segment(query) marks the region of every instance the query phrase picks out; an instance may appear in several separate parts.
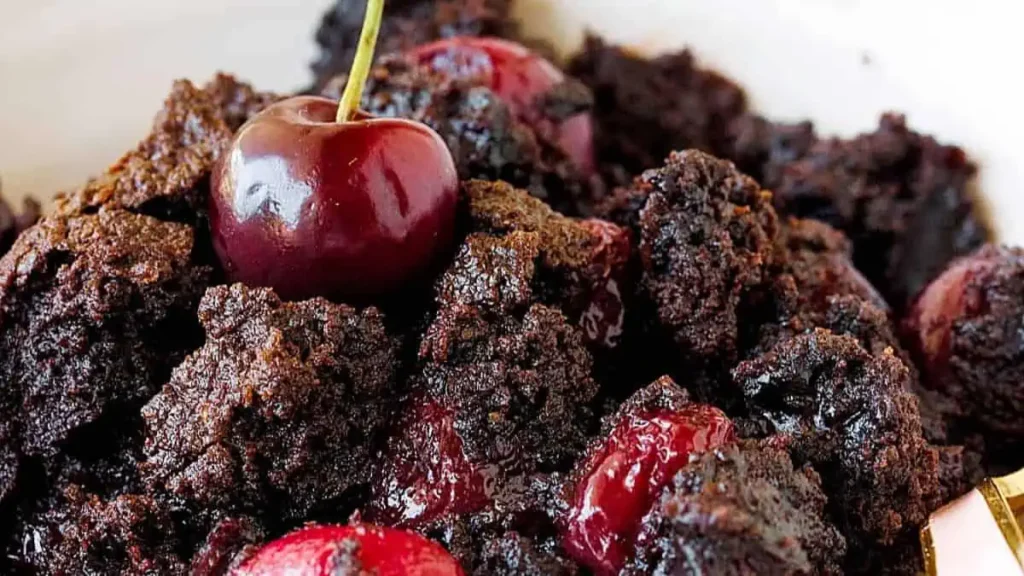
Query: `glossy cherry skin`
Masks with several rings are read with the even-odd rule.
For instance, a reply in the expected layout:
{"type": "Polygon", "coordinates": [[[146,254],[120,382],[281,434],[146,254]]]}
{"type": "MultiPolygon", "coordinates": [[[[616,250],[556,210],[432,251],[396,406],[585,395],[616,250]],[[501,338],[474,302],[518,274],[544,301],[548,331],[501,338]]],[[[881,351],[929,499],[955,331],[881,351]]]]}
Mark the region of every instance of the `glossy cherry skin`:
{"type": "Polygon", "coordinates": [[[458,562],[440,545],[411,532],[365,524],[355,524],[347,526],[311,526],[292,532],[265,546],[232,572],[232,576],[333,576],[340,573],[346,561],[351,561],[353,553],[364,572],[381,576],[463,576],[464,572],[458,562]]]}
{"type": "Polygon", "coordinates": [[[391,293],[423,273],[451,246],[459,185],[454,162],[442,139],[427,126],[407,120],[360,117],[350,122],[336,123],[337,102],[320,97],[296,97],[272,105],[244,125],[214,171],[209,209],[212,241],[229,279],[250,285],[274,287],[282,297],[293,299],[320,296],[363,299],[391,293]]]}
{"type": "Polygon", "coordinates": [[[660,492],[693,455],[712,450],[734,441],[734,426],[725,414],[713,406],[693,404],[678,410],[656,410],[627,416],[615,427],[603,445],[583,462],[583,474],[575,484],[568,514],[563,526],[562,544],[569,555],[598,574],[605,575],[617,574],[628,560],[635,543],[643,517],[649,512],[660,492]]]}
{"type": "Polygon", "coordinates": [[[452,413],[436,403],[423,400],[411,403],[412,408],[401,421],[399,429],[391,440],[388,458],[381,468],[381,476],[376,483],[374,496],[369,512],[372,520],[390,525],[416,528],[449,515],[473,513],[486,507],[491,501],[492,472],[485,467],[472,462],[465,453],[462,440],[457,431],[452,413]]]}
{"type": "Polygon", "coordinates": [[[436,71],[456,77],[473,79],[491,88],[510,108],[513,114],[535,128],[554,132],[554,139],[583,174],[589,174],[594,170],[593,129],[591,114],[578,114],[554,126],[546,125],[538,108],[538,99],[557,85],[565,81],[565,75],[550,62],[520,44],[497,38],[483,37],[452,37],[417,47],[410,53],[418,62],[436,71]]]}

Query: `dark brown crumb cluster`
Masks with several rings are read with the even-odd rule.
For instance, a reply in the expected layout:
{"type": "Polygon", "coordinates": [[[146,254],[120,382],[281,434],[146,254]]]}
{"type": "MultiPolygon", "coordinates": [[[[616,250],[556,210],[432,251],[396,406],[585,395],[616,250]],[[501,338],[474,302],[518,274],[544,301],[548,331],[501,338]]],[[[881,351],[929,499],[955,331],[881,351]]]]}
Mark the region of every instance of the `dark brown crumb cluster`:
{"type": "Polygon", "coordinates": [[[729,163],[694,150],[671,155],[663,168],[647,171],[636,180],[632,188],[619,191],[612,201],[618,203],[614,215],[626,225],[632,225],[638,236],[641,275],[638,298],[649,307],[655,325],[647,328],[663,335],[674,344],[675,369],[689,371],[687,382],[706,380],[712,388],[718,375],[738,359],[741,320],[744,315],[744,303],[765,283],[774,258],[774,247],[779,225],[768,195],[751,179],[740,173],[729,163]]]}
{"type": "Polygon", "coordinates": [[[748,112],[743,91],[728,79],[696,65],[689,51],[647,59],[592,37],[569,65],[569,70],[594,91],[595,147],[604,178],[612,185],[625,185],[631,177],[659,165],[670,152],[693,147],[736,162],[740,169],[774,192],[774,204],[782,215],[823,220],[846,233],[853,240],[855,264],[897,310],[903,310],[910,300],[954,258],[980,246],[990,236],[969,186],[976,169],[960,148],[943,144],[909,129],[902,115],[884,114],[876,131],[850,139],[818,138],[811,123],[779,124],[748,112]]]}
{"type": "Polygon", "coordinates": [[[437,284],[437,317],[425,333],[420,352],[423,387],[429,398],[454,411],[456,424],[470,458],[487,462],[508,462],[521,471],[564,468],[583,445],[596,386],[591,377],[592,361],[581,332],[558,309],[538,303],[542,294],[533,293],[538,270],[555,269],[560,256],[574,255],[581,260],[575,263],[583,268],[589,238],[585,228],[548,210],[525,194],[499,185],[471,182],[466,189],[472,218],[495,231],[491,235],[482,231],[471,234],[437,284]]]}
{"type": "Polygon", "coordinates": [[[562,557],[549,546],[538,545],[517,532],[509,531],[495,538],[489,539],[484,545],[473,574],[477,576],[574,576],[582,573],[581,569],[571,561],[562,557]]]}
{"type": "Polygon", "coordinates": [[[846,547],[843,537],[824,518],[826,499],[817,473],[807,465],[795,470],[786,451],[767,443],[746,442],[698,457],[677,474],[647,517],[636,555],[624,574],[711,574],[734,575],[757,574],[839,574],[846,547]]]}
{"type": "MultiPolygon", "coordinates": [[[[625,322],[626,306],[624,299],[629,290],[630,277],[628,267],[631,254],[630,231],[606,221],[572,219],[559,214],[541,201],[503,182],[470,181],[462,189],[468,207],[469,227],[473,232],[493,238],[502,237],[530,245],[516,264],[526,269],[508,278],[529,278],[527,287],[533,298],[558,308],[575,324],[579,326],[587,342],[602,348],[615,348],[619,343],[625,322]]],[[[460,284],[441,284],[444,299],[473,300],[472,290],[481,291],[481,287],[462,282],[475,275],[469,270],[446,281],[460,284]],[[455,294],[454,289],[463,291],[463,295],[455,294]]],[[[529,301],[530,293],[522,293],[511,300],[519,304],[529,301]]],[[[499,281],[495,276],[479,276],[478,280],[499,281]]],[[[484,257],[496,257],[504,252],[493,251],[484,257]]],[[[472,262],[475,270],[486,269],[472,262]]],[[[484,244],[493,240],[479,239],[484,244]]]]}
{"type": "Polygon", "coordinates": [[[751,151],[740,149],[734,151],[741,168],[759,176],[764,186],[775,191],[775,204],[782,214],[823,220],[845,232],[853,242],[855,264],[876,285],[896,309],[902,310],[950,261],[979,247],[990,235],[978,212],[969,186],[977,168],[960,148],[939,144],[934,138],[911,131],[902,115],[884,114],[876,131],[847,140],[834,138],[817,140],[800,155],[794,153],[805,145],[804,136],[797,136],[797,147],[789,136],[794,131],[801,133],[807,126],[772,126],[768,140],[752,146],[772,149],[762,166],[744,165],[739,158],[751,151]]]}
{"type": "Polygon", "coordinates": [[[916,400],[908,391],[911,377],[907,367],[890,352],[875,356],[864,350],[854,338],[820,329],[780,342],[771,352],[740,364],[733,374],[744,395],[745,408],[753,419],[762,419],[768,431],[784,435],[796,463],[811,463],[820,474],[829,500],[829,512],[847,538],[850,548],[846,567],[858,572],[885,569],[899,573],[914,573],[920,561],[913,552],[917,545],[917,529],[942,500],[937,453],[923,440],[916,400]]]}
{"type": "Polygon", "coordinates": [[[888,306],[870,283],[854,268],[851,258],[852,246],[843,234],[819,221],[789,219],[780,230],[775,249],[777,255],[770,282],[764,292],[754,297],[762,299],[749,307],[761,316],[744,326],[742,356],[751,357],[766,352],[777,343],[794,335],[807,332],[819,327],[827,328],[837,333],[853,335],[868,351],[879,354],[892,347],[903,359],[907,358],[900,348],[890,319],[888,306]]]}
{"type": "Polygon", "coordinates": [[[124,209],[157,217],[195,223],[197,214],[205,212],[209,173],[223,150],[232,139],[233,131],[250,116],[279,98],[273,94],[256,92],[251,87],[227,75],[220,74],[203,89],[186,80],[177,81],[155,120],[150,134],[133,150],[124,155],[103,174],[76,191],[58,197],[55,202],[55,212],[63,217],[93,212],[99,209],[124,209]]]}
{"type": "Polygon", "coordinates": [[[593,416],[590,405],[598,389],[590,374],[592,362],[581,335],[558,311],[538,304],[499,318],[480,309],[456,304],[444,308],[426,334],[421,354],[424,361],[422,385],[428,397],[454,413],[456,430],[460,433],[468,456],[475,461],[502,463],[510,472],[565,469],[582,449],[593,416]]]}
{"type": "Polygon", "coordinates": [[[156,391],[174,366],[197,340],[193,310],[206,282],[208,269],[191,265],[193,238],[190,228],[122,211],[109,211],[95,215],[70,218],[48,218],[22,235],[0,264],[0,379],[5,383],[0,402],[5,421],[17,423],[13,432],[24,454],[47,455],[57,451],[80,430],[117,411],[136,408],[156,391]]]}
{"type": "Polygon", "coordinates": [[[719,154],[727,144],[729,122],[746,111],[746,98],[743,90],[723,76],[698,66],[692,54],[687,51],[647,60],[622,48],[608,44],[594,36],[589,36],[581,50],[568,65],[567,71],[590,87],[594,96],[595,151],[599,168],[612,185],[624,185],[641,172],[661,165],[671,152],[696,149],[719,154]]]}
{"type": "Polygon", "coordinates": [[[147,432],[142,472],[150,485],[200,507],[234,511],[263,512],[275,519],[303,519],[313,513],[343,509],[351,491],[368,482],[371,456],[387,419],[396,388],[396,347],[376,309],[360,311],[320,299],[284,304],[272,291],[235,285],[211,288],[200,305],[199,318],[206,331],[206,343],[175,369],[169,383],[142,410],[147,432]]]}
{"type": "MultiPolygon", "coordinates": [[[[167,380],[173,367],[203,341],[195,310],[212,272],[196,255],[205,249],[196,243],[203,230],[193,227],[205,198],[209,168],[236,125],[274,98],[222,74],[201,91],[185,81],[176,84],[149,137],[110,168],[104,176],[56,202],[55,214],[27,229],[0,262],[0,377],[5,383],[0,395],[0,519],[0,536],[4,541],[0,572],[37,574],[119,573],[124,574],[185,573],[191,551],[202,539],[211,521],[184,515],[159,494],[148,494],[136,468],[142,457],[142,422],[138,410],[167,380]]],[[[226,550],[223,537],[212,548],[226,550]]]]}
{"type": "MultiPolygon", "coordinates": [[[[41,536],[39,532],[27,533],[26,558],[41,573],[65,575],[89,573],[146,574],[183,574],[186,567],[174,551],[176,525],[169,512],[151,497],[133,494],[121,495],[107,501],[96,495],[87,493],[75,485],[69,485],[62,495],[64,505],[43,515],[44,523],[60,529],[41,536]]],[[[47,530],[45,526],[34,527],[35,531],[47,530]]]]}
{"type": "MultiPolygon", "coordinates": [[[[433,40],[457,36],[508,36],[516,34],[517,26],[510,18],[511,4],[510,0],[396,0],[389,3],[381,27],[378,53],[384,54],[404,51],[433,40]]],[[[336,75],[348,72],[354,56],[363,22],[366,0],[339,0],[325,14],[315,36],[321,52],[312,66],[316,78],[315,86],[318,90],[336,75]]]]}
{"type": "MultiPolygon", "coordinates": [[[[513,116],[508,105],[479,80],[454,79],[397,56],[384,59],[372,72],[362,102],[365,111],[378,116],[407,118],[427,124],[442,137],[452,154],[461,179],[501,180],[525,189],[561,212],[569,214],[587,214],[591,203],[589,195],[593,194],[587,182],[577,174],[569,159],[553,140],[513,116]]],[[[348,79],[340,75],[325,86],[323,94],[338,98],[348,79]]],[[[551,96],[574,97],[572,91],[561,91],[551,96]]],[[[548,107],[558,109],[555,102],[548,107]]]]}

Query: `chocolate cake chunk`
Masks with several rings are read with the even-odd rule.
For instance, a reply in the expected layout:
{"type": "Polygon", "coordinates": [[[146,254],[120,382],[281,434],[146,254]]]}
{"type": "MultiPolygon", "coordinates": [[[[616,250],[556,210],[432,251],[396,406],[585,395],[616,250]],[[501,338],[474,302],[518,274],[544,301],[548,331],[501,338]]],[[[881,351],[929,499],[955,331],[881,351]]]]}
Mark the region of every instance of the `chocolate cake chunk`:
{"type": "Polygon", "coordinates": [[[488,540],[481,551],[480,558],[472,573],[476,576],[571,576],[582,574],[580,567],[551,550],[546,550],[513,530],[500,536],[488,540]]]}
{"type": "Polygon", "coordinates": [[[176,82],[155,121],[150,135],[108,169],[106,173],[75,192],[57,197],[55,205],[56,214],[67,216],[93,212],[100,208],[129,210],[164,218],[179,219],[200,209],[205,201],[208,176],[222,149],[232,139],[232,131],[225,121],[225,116],[212,96],[185,79],[176,82]]]}
{"type": "Polygon", "coordinates": [[[728,142],[730,121],[746,111],[745,93],[730,80],[697,64],[691,52],[685,51],[647,59],[618,46],[608,44],[596,36],[588,36],[582,49],[570,62],[567,70],[593,91],[594,107],[596,164],[611,185],[626,185],[633,176],[661,165],[670,152],[693,148],[720,155],[728,142]]]}
{"type": "Polygon", "coordinates": [[[93,494],[86,493],[79,486],[71,485],[64,492],[62,506],[43,515],[44,525],[25,544],[25,562],[18,568],[29,573],[52,574],[119,574],[128,576],[158,574],[185,574],[187,565],[176,554],[174,535],[177,527],[168,510],[149,497],[141,495],[122,495],[107,501],[93,494]]]}
{"type": "Polygon", "coordinates": [[[76,191],[58,196],[55,202],[55,211],[58,215],[69,216],[95,212],[100,209],[124,209],[160,218],[193,223],[204,213],[211,170],[232,138],[235,130],[250,117],[281,97],[275,94],[255,91],[251,86],[229,75],[219,74],[201,90],[186,79],[175,82],[147,137],[115,163],[102,175],[76,191]]]}
{"type": "Polygon", "coordinates": [[[15,423],[21,449],[28,454],[53,454],[78,432],[108,415],[136,408],[154,394],[176,363],[199,341],[193,313],[209,272],[190,263],[193,239],[190,228],[114,209],[95,215],[66,218],[47,218],[24,233],[0,263],[0,379],[5,383],[0,408],[6,421],[15,423]]]}
{"type": "Polygon", "coordinates": [[[836,529],[823,518],[826,502],[817,473],[808,467],[795,469],[785,450],[749,442],[695,458],[679,472],[646,518],[636,555],[624,574],[780,574],[839,574],[845,552],[845,541],[836,529]]]}
{"type": "Polygon", "coordinates": [[[888,305],[875,288],[854,266],[852,261],[853,247],[849,239],[841,232],[820,221],[789,218],[781,230],[780,239],[785,260],[784,269],[794,276],[801,289],[806,308],[827,309],[828,297],[836,295],[849,295],[873,305],[883,312],[888,311],[888,305]]]}
{"type": "Polygon", "coordinates": [[[642,277],[639,290],[642,298],[651,306],[657,327],[674,343],[677,357],[683,366],[711,374],[731,366],[736,361],[742,309],[748,294],[762,287],[773,260],[778,221],[770,203],[770,195],[749,178],[739,173],[732,164],[697,151],[672,154],[663,168],[645,172],[627,193],[644,197],[637,220],[642,277]]]}
{"type": "Polygon", "coordinates": [[[938,455],[924,441],[915,398],[908,391],[911,373],[894,354],[871,355],[853,338],[819,329],[779,343],[772,351],[756,359],[741,363],[733,374],[745,397],[745,408],[752,418],[763,420],[770,432],[789,436],[788,445],[796,464],[810,463],[820,473],[829,502],[829,515],[847,538],[850,550],[845,568],[856,573],[877,573],[884,568],[895,573],[912,573],[920,568],[917,530],[945,495],[939,485],[938,455]]]}
{"type": "Polygon", "coordinates": [[[764,185],[775,191],[775,204],[781,213],[823,220],[845,232],[854,242],[854,262],[898,311],[904,309],[913,297],[953,259],[979,247],[991,235],[977,211],[969,186],[977,168],[960,148],[940,144],[934,138],[911,131],[901,115],[888,114],[883,116],[876,131],[848,140],[832,139],[817,141],[801,159],[786,164],[781,168],[769,166],[764,169],[764,185]]]}
{"type": "Polygon", "coordinates": [[[961,438],[979,434],[985,439],[987,464],[994,470],[1002,472],[1012,470],[1024,465],[1024,457],[1019,456],[1024,440],[1024,428],[1020,416],[1024,411],[1024,294],[1024,250],[988,245],[969,256],[957,261],[927,288],[912,309],[905,324],[905,333],[922,370],[923,382],[929,393],[942,399],[939,404],[953,430],[953,436],[961,438]]]}
{"type": "MultiPolygon", "coordinates": [[[[570,160],[556,143],[527,124],[516,119],[505,102],[479,79],[455,79],[400,57],[384,58],[372,72],[361,105],[362,109],[375,116],[408,118],[428,125],[442,137],[450,150],[461,179],[501,180],[528,191],[561,212],[569,214],[587,214],[592,201],[590,195],[595,193],[577,173],[570,160]]],[[[347,81],[346,76],[339,76],[326,85],[322,94],[338,98],[347,81]]]]}
{"type": "Polygon", "coordinates": [[[559,311],[537,304],[514,315],[495,317],[477,308],[459,305],[444,308],[425,336],[420,354],[423,364],[421,385],[429,398],[453,412],[455,429],[463,441],[467,457],[478,462],[499,463],[510,472],[566,469],[581,451],[593,419],[591,404],[598,388],[591,376],[592,361],[579,331],[570,325],[559,311]]]}
{"type": "Polygon", "coordinates": [[[16,213],[6,201],[0,195],[0,256],[6,253],[19,235],[25,230],[34,224],[40,217],[40,205],[33,199],[24,199],[21,213],[16,213]]]}
{"type": "Polygon", "coordinates": [[[767,188],[773,188],[781,182],[788,165],[803,158],[818,140],[813,124],[808,121],[798,122],[790,124],[774,122],[754,113],[747,113],[734,118],[729,122],[727,145],[718,153],[723,157],[732,160],[740,170],[754,178],[767,188]]]}
{"type": "MultiPolygon", "coordinates": [[[[463,186],[463,194],[467,201],[471,230],[506,236],[506,243],[517,237],[517,242],[529,244],[532,248],[522,247],[523,257],[520,262],[533,261],[528,270],[492,277],[492,281],[522,279],[540,301],[561,309],[571,321],[579,325],[587,342],[606,348],[615,348],[622,334],[626,311],[624,301],[631,279],[627,268],[631,255],[630,236],[627,230],[609,222],[594,219],[578,220],[562,216],[544,203],[502,182],[470,181],[463,186]]],[[[468,274],[459,273],[447,276],[449,281],[462,281],[468,274]]],[[[530,295],[522,294],[517,298],[516,306],[526,302],[530,295]]],[[[490,250],[491,258],[505,252],[490,250]]],[[[474,265],[474,269],[480,271],[490,269],[474,265]]],[[[452,300],[451,295],[443,294],[442,298],[452,300]]],[[[464,251],[475,243],[467,242],[464,251]]]]}
{"type": "Polygon", "coordinates": [[[819,221],[790,219],[780,228],[772,278],[761,300],[753,305],[743,326],[742,357],[753,357],[768,351],[778,343],[795,335],[812,331],[816,328],[826,328],[838,334],[848,334],[856,337],[867,350],[879,355],[890,347],[912,368],[909,358],[900,347],[886,302],[870,283],[856,270],[851,259],[852,245],[842,233],[819,221]]]}
{"type": "Polygon", "coordinates": [[[481,575],[502,574],[574,575],[584,573],[578,565],[567,557],[559,545],[554,519],[562,504],[559,492],[563,478],[558,474],[529,474],[531,475],[496,478],[490,502],[473,512],[464,512],[448,516],[423,529],[425,535],[443,544],[464,567],[467,574],[481,575]]]}
{"type": "Polygon", "coordinates": [[[969,188],[976,168],[959,147],[943,145],[930,136],[911,131],[902,115],[883,114],[877,131],[850,139],[820,139],[809,122],[775,123],[747,111],[743,91],[729,80],[695,65],[692,54],[685,52],[648,59],[590,37],[568,69],[591,88],[594,97],[595,143],[599,167],[610,185],[627,185],[630,178],[643,170],[657,167],[670,151],[695,148],[735,161],[740,169],[774,192],[774,203],[780,214],[823,220],[848,234],[854,242],[854,263],[898,311],[903,311],[913,297],[954,258],[970,252],[991,237],[969,188]]]}
{"type": "Polygon", "coordinates": [[[211,97],[214,105],[229,128],[233,131],[237,131],[245,122],[268,106],[282,100],[285,96],[269,92],[258,92],[249,84],[241,81],[229,74],[217,73],[214,78],[203,87],[203,91],[211,97]]]}
{"type": "Polygon", "coordinates": [[[373,497],[366,509],[364,518],[379,524],[415,529],[445,545],[470,574],[513,573],[517,566],[556,566],[568,568],[573,565],[558,552],[553,523],[561,481],[557,474],[521,473],[505,462],[486,461],[467,454],[461,433],[456,427],[455,412],[419,393],[406,403],[404,414],[395,424],[374,485],[373,497]]]}
{"type": "MultiPolygon", "coordinates": [[[[378,53],[401,52],[430,41],[457,36],[508,36],[516,34],[517,26],[511,18],[511,0],[394,0],[388,4],[381,27],[378,53]]],[[[366,0],[337,0],[334,5],[323,17],[315,38],[320,50],[318,58],[312,65],[317,89],[324,86],[335,75],[348,72],[354,56],[363,22],[366,0]]]]}
{"type": "Polygon", "coordinates": [[[173,371],[169,384],[142,409],[147,431],[143,472],[153,489],[166,490],[187,502],[207,508],[261,512],[276,518],[302,519],[312,512],[344,505],[348,492],[368,482],[373,445],[386,424],[395,388],[396,343],[385,331],[381,314],[372,308],[360,311],[320,299],[284,304],[271,290],[232,285],[209,289],[200,306],[199,317],[206,331],[206,343],[173,371]]]}

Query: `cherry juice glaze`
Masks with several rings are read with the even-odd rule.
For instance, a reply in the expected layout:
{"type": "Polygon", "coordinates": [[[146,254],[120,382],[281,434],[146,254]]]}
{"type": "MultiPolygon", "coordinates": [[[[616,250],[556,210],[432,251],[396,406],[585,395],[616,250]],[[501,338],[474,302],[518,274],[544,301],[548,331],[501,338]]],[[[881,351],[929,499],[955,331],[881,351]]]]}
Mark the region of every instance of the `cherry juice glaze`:
{"type": "Polygon", "coordinates": [[[496,38],[478,37],[454,37],[419,46],[411,52],[413,58],[434,70],[458,78],[475,79],[488,86],[507,104],[514,115],[539,130],[553,133],[554,139],[582,173],[589,174],[594,170],[592,118],[589,113],[575,115],[554,126],[544,120],[539,108],[541,97],[566,80],[565,75],[553,64],[521,44],[496,38]]]}
{"type": "Polygon", "coordinates": [[[369,512],[373,520],[390,525],[415,528],[449,515],[473,513],[486,507],[491,501],[491,478],[493,471],[472,462],[465,453],[462,439],[455,428],[454,418],[450,411],[431,401],[419,400],[411,404],[414,409],[401,421],[400,429],[392,440],[390,457],[383,468],[369,512]]]}
{"type": "Polygon", "coordinates": [[[424,125],[405,120],[361,117],[349,122],[336,123],[337,102],[320,97],[299,97],[277,103],[243,126],[213,176],[210,214],[213,243],[230,280],[252,285],[274,287],[283,297],[295,299],[319,295],[361,298],[395,291],[429,267],[452,244],[458,181],[454,164],[441,138],[424,125]]]}

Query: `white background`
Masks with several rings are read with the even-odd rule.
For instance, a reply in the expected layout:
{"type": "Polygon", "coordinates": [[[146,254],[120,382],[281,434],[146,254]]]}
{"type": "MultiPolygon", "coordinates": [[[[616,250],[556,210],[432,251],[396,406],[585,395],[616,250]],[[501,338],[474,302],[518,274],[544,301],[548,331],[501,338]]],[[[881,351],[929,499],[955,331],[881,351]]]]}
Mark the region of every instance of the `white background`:
{"type": "MultiPolygon", "coordinates": [[[[964,145],[983,164],[980,182],[1003,240],[1024,245],[1024,88],[1024,3],[1017,0],[569,0],[521,0],[518,8],[538,34],[553,39],[565,50],[577,44],[585,24],[648,53],[690,44],[700,58],[744,83],[759,109],[782,119],[813,118],[823,132],[849,134],[873,128],[881,110],[894,109],[907,112],[914,127],[964,145]]],[[[307,64],[315,54],[312,35],[329,0],[0,0],[0,174],[8,197],[30,192],[44,196],[76,185],[102,169],[141,138],[173,79],[181,76],[203,81],[219,69],[233,72],[265,89],[290,90],[309,82],[307,64]]]]}

